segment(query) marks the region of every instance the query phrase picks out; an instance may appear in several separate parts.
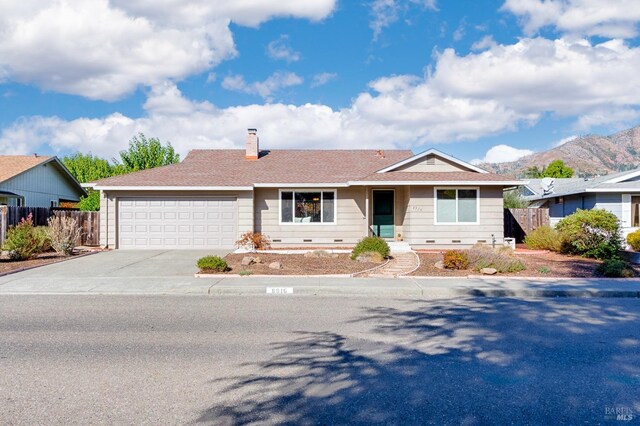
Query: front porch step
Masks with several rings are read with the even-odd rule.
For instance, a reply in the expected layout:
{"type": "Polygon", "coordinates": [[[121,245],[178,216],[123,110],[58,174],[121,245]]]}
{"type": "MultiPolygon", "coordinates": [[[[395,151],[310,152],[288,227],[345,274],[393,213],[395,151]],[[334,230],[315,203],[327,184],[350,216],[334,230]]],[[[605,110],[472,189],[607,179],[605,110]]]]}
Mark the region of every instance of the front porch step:
{"type": "Polygon", "coordinates": [[[401,241],[389,241],[388,243],[391,253],[408,253],[412,251],[411,247],[410,246],[407,242],[401,241]]]}

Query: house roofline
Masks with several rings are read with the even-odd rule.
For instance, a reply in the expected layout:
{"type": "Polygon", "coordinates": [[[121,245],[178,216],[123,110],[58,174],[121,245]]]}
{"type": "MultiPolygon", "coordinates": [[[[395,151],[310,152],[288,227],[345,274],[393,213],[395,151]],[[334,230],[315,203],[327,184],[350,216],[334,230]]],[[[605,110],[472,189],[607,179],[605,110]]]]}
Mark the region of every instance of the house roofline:
{"type": "Polygon", "coordinates": [[[488,186],[510,186],[515,185],[519,186],[525,183],[521,181],[350,181],[349,184],[353,186],[373,185],[371,186],[380,185],[450,185],[448,186],[463,185],[488,186]]]}
{"type": "Polygon", "coordinates": [[[628,173],[609,180],[604,181],[602,184],[617,183],[619,183],[625,180],[636,177],[640,176],[640,169],[636,169],[638,170],[631,171],[628,173]]]}
{"type": "Polygon", "coordinates": [[[391,171],[409,163],[422,158],[428,155],[433,154],[437,155],[459,165],[474,171],[485,174],[490,172],[485,170],[450,155],[442,152],[434,148],[431,148],[421,153],[420,153],[377,171],[377,173],[383,173],[391,171]]]}
{"type": "Polygon", "coordinates": [[[93,189],[97,190],[142,191],[173,191],[171,190],[180,191],[249,191],[253,190],[253,186],[125,186],[107,185],[103,186],[94,184],[93,189]]]}

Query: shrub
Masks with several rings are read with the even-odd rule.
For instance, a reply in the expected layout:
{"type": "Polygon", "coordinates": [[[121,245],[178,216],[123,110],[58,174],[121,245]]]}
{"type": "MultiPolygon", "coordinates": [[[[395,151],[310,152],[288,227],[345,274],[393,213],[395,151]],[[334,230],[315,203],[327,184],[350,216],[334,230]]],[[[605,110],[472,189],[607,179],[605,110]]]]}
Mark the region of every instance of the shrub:
{"type": "Polygon", "coordinates": [[[271,242],[268,236],[267,236],[258,232],[249,231],[244,233],[238,241],[235,242],[238,247],[246,247],[252,250],[267,250],[271,248],[271,242]]]}
{"type": "Polygon", "coordinates": [[[377,252],[384,258],[388,257],[390,252],[389,246],[385,240],[379,237],[371,237],[367,236],[369,237],[365,237],[358,242],[354,248],[351,255],[351,259],[354,260],[362,253],[367,252],[377,252]]]}
{"type": "Polygon", "coordinates": [[[606,277],[611,277],[616,278],[621,277],[628,278],[636,276],[634,272],[626,262],[621,259],[616,257],[616,258],[607,259],[603,263],[598,266],[597,271],[602,275],[606,277]]]}
{"type": "Polygon", "coordinates": [[[206,256],[199,259],[196,264],[198,268],[202,271],[213,271],[224,272],[230,269],[229,268],[227,262],[223,259],[218,256],[206,256]]]}
{"type": "Polygon", "coordinates": [[[467,253],[463,251],[457,250],[449,250],[444,253],[443,260],[443,264],[444,268],[450,269],[463,270],[468,268],[469,264],[467,253]]]}
{"type": "Polygon", "coordinates": [[[542,273],[543,274],[549,274],[551,271],[548,267],[544,266],[542,266],[538,268],[538,272],[542,273]]]}
{"type": "Polygon", "coordinates": [[[620,223],[617,217],[612,213],[602,209],[584,210],[578,209],[575,213],[563,219],[557,224],[556,229],[560,232],[562,239],[561,252],[580,255],[603,260],[617,256],[618,251],[622,249],[622,242],[620,234],[620,223]]]}
{"type": "Polygon", "coordinates": [[[76,246],[76,242],[81,234],[81,230],[78,226],[77,220],[69,217],[59,217],[55,216],[48,219],[48,233],[51,244],[51,248],[58,254],[70,255],[76,246]]]}
{"type": "Polygon", "coordinates": [[[477,244],[468,250],[467,254],[470,266],[476,270],[480,270],[484,268],[493,268],[502,273],[517,272],[526,269],[525,264],[520,260],[514,257],[512,251],[500,250],[495,250],[490,247],[481,244],[477,244]]]}
{"type": "Polygon", "coordinates": [[[547,225],[539,227],[531,232],[525,237],[524,242],[527,248],[541,250],[560,251],[562,244],[561,235],[557,230],[547,225]]]}
{"type": "Polygon", "coordinates": [[[6,240],[3,249],[9,251],[9,258],[13,260],[27,260],[42,252],[46,242],[46,238],[43,238],[41,231],[37,231],[33,225],[32,216],[31,214],[26,218],[22,218],[20,222],[8,230],[6,240]]]}
{"type": "Polygon", "coordinates": [[[627,242],[630,247],[635,251],[640,251],[640,230],[636,230],[628,235],[626,239],[627,242]]]}
{"type": "Polygon", "coordinates": [[[39,241],[40,247],[40,252],[47,252],[52,249],[50,235],[49,237],[49,232],[48,227],[44,226],[34,227],[34,230],[39,241]]]}

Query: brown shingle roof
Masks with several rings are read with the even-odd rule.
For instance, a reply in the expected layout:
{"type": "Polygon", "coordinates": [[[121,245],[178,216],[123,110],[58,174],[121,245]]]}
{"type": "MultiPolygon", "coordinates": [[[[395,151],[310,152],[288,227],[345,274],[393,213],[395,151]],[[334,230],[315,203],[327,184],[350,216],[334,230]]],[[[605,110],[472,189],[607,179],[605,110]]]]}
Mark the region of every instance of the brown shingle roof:
{"type": "Polygon", "coordinates": [[[46,156],[30,156],[8,155],[0,155],[0,182],[7,180],[36,166],[49,160],[52,157],[46,156]]]}
{"type": "Polygon", "coordinates": [[[365,182],[370,181],[382,182],[380,181],[400,182],[469,182],[504,182],[513,181],[515,180],[507,176],[499,175],[491,173],[482,173],[466,171],[446,172],[411,172],[394,171],[382,173],[375,173],[357,180],[365,182]]]}
{"type": "Polygon", "coordinates": [[[99,186],[249,186],[262,183],[304,184],[323,183],[343,183],[363,177],[412,156],[412,152],[408,150],[384,150],[384,157],[380,157],[375,150],[282,150],[262,151],[259,160],[245,160],[245,150],[192,150],[182,163],[109,178],[97,182],[99,186]]]}

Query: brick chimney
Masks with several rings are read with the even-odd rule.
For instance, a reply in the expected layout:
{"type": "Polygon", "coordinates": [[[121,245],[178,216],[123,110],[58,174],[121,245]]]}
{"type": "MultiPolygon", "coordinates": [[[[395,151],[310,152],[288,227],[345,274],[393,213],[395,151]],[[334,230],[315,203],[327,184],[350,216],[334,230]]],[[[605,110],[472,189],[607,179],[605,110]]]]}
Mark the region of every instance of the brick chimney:
{"type": "Polygon", "coordinates": [[[246,153],[245,158],[248,160],[257,160],[259,156],[259,140],[257,134],[257,129],[253,128],[249,128],[246,143],[246,153]]]}

